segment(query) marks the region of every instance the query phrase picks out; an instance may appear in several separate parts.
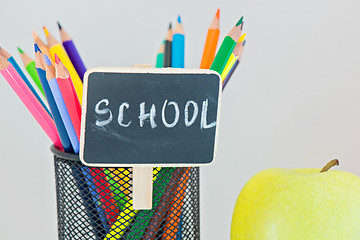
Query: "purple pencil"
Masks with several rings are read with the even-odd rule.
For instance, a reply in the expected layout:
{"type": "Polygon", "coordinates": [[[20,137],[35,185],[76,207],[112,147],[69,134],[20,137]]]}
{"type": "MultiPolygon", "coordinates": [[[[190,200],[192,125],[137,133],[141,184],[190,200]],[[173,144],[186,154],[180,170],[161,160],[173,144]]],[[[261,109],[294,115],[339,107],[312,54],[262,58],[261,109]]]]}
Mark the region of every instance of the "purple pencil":
{"type": "Polygon", "coordinates": [[[224,89],[232,75],[239,63],[239,60],[237,59],[234,64],[233,66],[225,78],[222,86],[222,90],[224,90],[224,89]]]}
{"type": "Polygon", "coordinates": [[[241,59],[244,47],[245,46],[246,40],[244,40],[242,46],[242,48],[240,50],[238,59],[237,59],[229,72],[225,78],[222,85],[222,89],[223,91],[225,87],[229,81],[232,75],[236,69],[239,64],[240,59],[241,59]]]}
{"type": "Polygon", "coordinates": [[[64,47],[74,67],[82,81],[83,81],[83,77],[87,69],[86,68],[74,44],[71,37],[68,34],[62,27],[58,21],[57,23],[59,28],[61,40],[64,47]]]}

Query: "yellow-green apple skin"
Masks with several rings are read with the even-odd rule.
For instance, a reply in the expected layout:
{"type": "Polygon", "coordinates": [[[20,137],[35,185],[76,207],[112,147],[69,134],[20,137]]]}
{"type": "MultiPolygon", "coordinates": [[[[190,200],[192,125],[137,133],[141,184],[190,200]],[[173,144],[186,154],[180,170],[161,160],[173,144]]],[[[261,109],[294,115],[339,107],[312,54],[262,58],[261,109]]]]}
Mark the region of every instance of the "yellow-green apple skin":
{"type": "Polygon", "coordinates": [[[290,170],[278,168],[273,168],[261,172],[252,177],[242,190],[237,199],[232,218],[231,231],[231,240],[354,240],[360,240],[360,178],[348,172],[330,170],[326,172],[320,173],[320,169],[300,169],[290,170]]]}

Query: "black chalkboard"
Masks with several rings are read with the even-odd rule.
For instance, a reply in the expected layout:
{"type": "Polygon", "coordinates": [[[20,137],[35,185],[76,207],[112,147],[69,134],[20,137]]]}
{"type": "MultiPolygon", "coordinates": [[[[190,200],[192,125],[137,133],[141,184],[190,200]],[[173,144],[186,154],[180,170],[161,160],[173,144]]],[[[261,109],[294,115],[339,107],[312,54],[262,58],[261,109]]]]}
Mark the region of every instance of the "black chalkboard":
{"type": "Polygon", "coordinates": [[[157,166],[193,166],[211,163],[214,159],[218,121],[221,78],[216,72],[207,70],[149,69],[145,68],[117,69],[96,68],[89,71],[85,74],[80,154],[80,158],[87,166],[134,166],[138,165],[157,166]]]}

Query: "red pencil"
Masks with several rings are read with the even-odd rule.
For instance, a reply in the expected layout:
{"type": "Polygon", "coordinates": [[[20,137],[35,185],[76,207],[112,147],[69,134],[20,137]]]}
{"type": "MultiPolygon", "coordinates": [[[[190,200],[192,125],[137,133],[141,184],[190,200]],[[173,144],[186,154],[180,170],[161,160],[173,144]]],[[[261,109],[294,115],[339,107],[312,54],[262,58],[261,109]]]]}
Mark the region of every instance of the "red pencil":
{"type": "Polygon", "coordinates": [[[66,107],[68,111],[77,136],[80,141],[81,112],[81,106],[74,87],[69,73],[68,71],[60,60],[56,53],[55,55],[55,59],[56,79],[59,87],[65,103],[66,107]]]}

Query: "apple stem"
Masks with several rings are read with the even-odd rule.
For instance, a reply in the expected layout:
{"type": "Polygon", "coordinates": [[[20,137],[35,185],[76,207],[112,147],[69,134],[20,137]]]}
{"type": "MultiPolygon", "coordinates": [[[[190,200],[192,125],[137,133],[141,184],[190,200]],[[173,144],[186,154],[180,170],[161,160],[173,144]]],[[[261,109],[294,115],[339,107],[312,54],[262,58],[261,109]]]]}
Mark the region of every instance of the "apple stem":
{"type": "Polygon", "coordinates": [[[334,159],[330,161],[323,167],[323,169],[319,172],[326,172],[332,167],[336,165],[338,166],[339,165],[339,161],[338,159],[334,159]]]}

